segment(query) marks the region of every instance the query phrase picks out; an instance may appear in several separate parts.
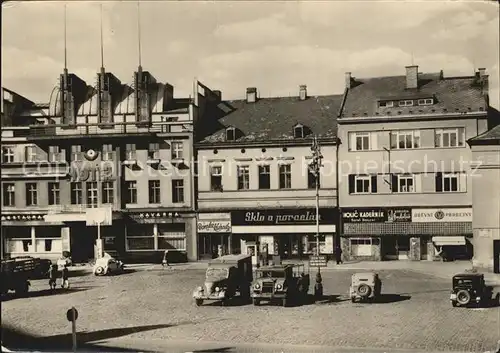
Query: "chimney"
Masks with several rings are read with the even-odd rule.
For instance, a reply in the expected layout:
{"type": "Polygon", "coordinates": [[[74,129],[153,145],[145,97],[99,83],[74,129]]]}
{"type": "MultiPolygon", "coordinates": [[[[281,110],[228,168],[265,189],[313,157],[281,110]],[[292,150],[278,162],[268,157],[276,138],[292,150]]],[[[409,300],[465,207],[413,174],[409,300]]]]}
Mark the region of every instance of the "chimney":
{"type": "Polygon", "coordinates": [[[302,101],[307,99],[307,86],[305,85],[300,85],[299,88],[299,99],[302,101]]]}
{"type": "Polygon", "coordinates": [[[249,87],[246,91],[246,99],[247,103],[255,103],[257,99],[257,88],[253,87],[249,87]]]}
{"type": "Polygon", "coordinates": [[[346,72],[345,75],[345,88],[350,89],[351,87],[352,79],[351,72],[346,72]]]}
{"type": "Polygon", "coordinates": [[[218,101],[221,101],[222,99],[222,94],[220,90],[214,90],[212,91],[214,95],[218,98],[218,101]]]}
{"type": "Polygon", "coordinates": [[[410,66],[406,66],[406,88],[409,89],[414,89],[418,88],[418,67],[417,65],[414,65],[410,66]]]}

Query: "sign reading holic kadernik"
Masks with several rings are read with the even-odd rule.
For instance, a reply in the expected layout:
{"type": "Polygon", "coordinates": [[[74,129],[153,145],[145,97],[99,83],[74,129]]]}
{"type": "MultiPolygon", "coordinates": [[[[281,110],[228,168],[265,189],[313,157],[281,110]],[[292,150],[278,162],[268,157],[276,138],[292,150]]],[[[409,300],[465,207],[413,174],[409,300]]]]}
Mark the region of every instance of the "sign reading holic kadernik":
{"type": "MultiPolygon", "coordinates": [[[[231,212],[231,217],[232,225],[256,225],[312,225],[316,224],[316,210],[313,208],[310,209],[278,209],[256,210],[240,210],[231,212]]],[[[332,208],[330,209],[319,209],[319,224],[335,224],[337,219],[338,212],[337,209],[332,208]]]]}
{"type": "Polygon", "coordinates": [[[348,208],[342,209],[342,221],[345,223],[353,223],[358,222],[367,223],[371,222],[376,223],[411,222],[412,220],[412,212],[411,208],[399,207],[395,208],[348,208]]]}

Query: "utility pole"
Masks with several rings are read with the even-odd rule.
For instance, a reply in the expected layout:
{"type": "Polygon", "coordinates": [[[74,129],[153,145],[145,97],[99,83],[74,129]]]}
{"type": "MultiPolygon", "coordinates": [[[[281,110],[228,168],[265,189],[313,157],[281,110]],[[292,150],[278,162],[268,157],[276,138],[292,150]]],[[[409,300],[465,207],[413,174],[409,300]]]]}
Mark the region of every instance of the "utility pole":
{"type": "MultiPolygon", "coordinates": [[[[320,178],[320,170],[322,166],[322,159],[321,148],[316,136],[314,136],[313,142],[311,147],[312,153],[312,161],[309,167],[315,178],[316,200],[316,256],[319,257],[320,255],[320,243],[319,239],[320,235],[319,218],[319,200],[320,178]]],[[[319,263],[318,264],[314,294],[317,299],[321,298],[323,294],[322,280],[319,263]]]]}

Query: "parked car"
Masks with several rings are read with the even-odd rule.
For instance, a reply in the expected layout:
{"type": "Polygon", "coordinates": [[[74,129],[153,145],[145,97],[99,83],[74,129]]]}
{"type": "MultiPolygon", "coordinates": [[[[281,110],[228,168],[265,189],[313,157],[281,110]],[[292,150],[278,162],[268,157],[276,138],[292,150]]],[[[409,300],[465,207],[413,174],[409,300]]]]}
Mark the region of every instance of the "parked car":
{"type": "Polygon", "coordinates": [[[39,279],[43,278],[47,278],[49,269],[52,264],[52,261],[48,259],[42,259],[36,258],[35,261],[35,267],[33,275],[33,278],[37,278],[39,279]]]}
{"type": "Polygon", "coordinates": [[[35,267],[35,260],[32,258],[16,258],[8,260],[1,260],[0,294],[4,295],[11,291],[15,291],[16,295],[22,296],[28,292],[31,285],[30,279],[32,278],[35,267]]]}
{"type": "MultiPolygon", "coordinates": [[[[478,306],[485,305],[492,300],[493,288],[485,284],[484,274],[476,273],[460,273],[452,277],[452,290],[450,296],[450,300],[453,307],[461,306],[466,307],[472,305],[478,306]]],[[[498,294],[496,299],[498,300],[498,294]]]]}
{"type": "Polygon", "coordinates": [[[123,262],[115,259],[116,258],[106,256],[101,258],[97,259],[93,268],[93,273],[97,276],[106,275],[112,273],[124,272],[124,266],[123,262]]]}
{"type": "Polygon", "coordinates": [[[252,259],[250,255],[241,255],[227,255],[219,257],[210,261],[206,272],[204,286],[197,287],[193,292],[193,297],[197,306],[201,306],[205,300],[221,301],[221,305],[225,305],[226,301],[236,296],[237,292],[244,301],[250,301],[250,286],[253,278],[252,269],[252,259]]]}
{"type": "Polygon", "coordinates": [[[267,301],[280,300],[282,305],[286,306],[292,302],[305,303],[309,289],[310,281],[310,275],[305,273],[303,264],[279,264],[281,265],[265,266],[256,269],[255,274],[255,279],[252,285],[252,296],[254,305],[258,305],[263,301],[267,301]]]}
{"type": "Polygon", "coordinates": [[[349,295],[353,303],[357,301],[372,301],[379,297],[381,293],[381,288],[382,284],[378,274],[374,272],[365,272],[361,273],[356,273],[352,275],[351,279],[351,283],[349,291],[349,295]]]}

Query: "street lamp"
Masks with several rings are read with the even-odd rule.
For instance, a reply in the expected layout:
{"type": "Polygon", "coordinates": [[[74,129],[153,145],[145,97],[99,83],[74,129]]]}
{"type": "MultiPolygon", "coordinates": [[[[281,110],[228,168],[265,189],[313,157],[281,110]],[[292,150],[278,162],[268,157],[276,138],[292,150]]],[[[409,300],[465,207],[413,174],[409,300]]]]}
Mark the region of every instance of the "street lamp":
{"type": "MultiPolygon", "coordinates": [[[[315,179],[316,199],[316,256],[319,257],[320,255],[320,243],[319,238],[320,234],[319,225],[319,203],[320,173],[320,169],[322,166],[322,156],[319,143],[315,135],[313,141],[311,148],[312,154],[312,161],[309,166],[309,168],[315,179]]],[[[322,276],[321,276],[319,260],[318,260],[318,265],[316,277],[316,282],[314,292],[315,297],[319,299],[323,296],[322,276]]]]}

